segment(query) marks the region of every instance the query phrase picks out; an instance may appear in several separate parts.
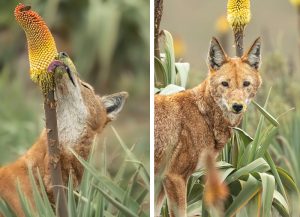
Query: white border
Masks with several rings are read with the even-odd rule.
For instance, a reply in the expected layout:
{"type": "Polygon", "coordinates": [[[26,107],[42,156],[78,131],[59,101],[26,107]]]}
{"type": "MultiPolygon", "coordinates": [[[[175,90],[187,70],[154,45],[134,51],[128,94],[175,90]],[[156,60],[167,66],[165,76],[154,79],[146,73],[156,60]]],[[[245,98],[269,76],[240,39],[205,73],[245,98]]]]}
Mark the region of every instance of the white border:
{"type": "Polygon", "coordinates": [[[150,216],[154,216],[154,0],[150,0],[150,52],[150,216]]]}

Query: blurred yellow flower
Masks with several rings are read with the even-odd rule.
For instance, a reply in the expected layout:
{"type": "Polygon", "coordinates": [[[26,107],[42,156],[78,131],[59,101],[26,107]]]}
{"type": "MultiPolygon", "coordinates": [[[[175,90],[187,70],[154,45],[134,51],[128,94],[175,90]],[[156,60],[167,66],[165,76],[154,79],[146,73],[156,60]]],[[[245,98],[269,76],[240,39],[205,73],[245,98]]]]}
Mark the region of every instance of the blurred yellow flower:
{"type": "Polygon", "coordinates": [[[250,0],[228,0],[227,7],[227,19],[229,23],[235,32],[236,30],[242,29],[249,23],[251,18],[250,5],[250,0]]]}
{"type": "Polygon", "coordinates": [[[186,46],[185,43],[182,38],[181,38],[177,36],[175,36],[174,39],[173,43],[174,45],[174,49],[175,57],[178,58],[182,58],[185,54],[186,50],[186,46]]]}
{"type": "Polygon", "coordinates": [[[300,6],[300,0],[290,0],[291,4],[293,4],[295,6],[300,6]]]}
{"type": "Polygon", "coordinates": [[[229,24],[227,20],[225,15],[220,16],[217,20],[216,25],[216,30],[221,33],[226,33],[229,29],[229,24]]]}

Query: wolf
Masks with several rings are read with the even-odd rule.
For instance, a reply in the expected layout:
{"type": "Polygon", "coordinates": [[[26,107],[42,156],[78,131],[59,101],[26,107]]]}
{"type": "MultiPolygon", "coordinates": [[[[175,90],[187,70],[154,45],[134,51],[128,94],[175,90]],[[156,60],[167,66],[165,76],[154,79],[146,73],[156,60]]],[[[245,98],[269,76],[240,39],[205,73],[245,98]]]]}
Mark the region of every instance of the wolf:
{"type": "MultiPolygon", "coordinates": [[[[94,139],[103,129],[107,124],[116,118],[122,109],[128,95],[127,91],[101,97],[96,94],[91,86],[79,78],[75,67],[68,55],[64,52],[58,53],[58,60],[53,61],[50,65],[51,71],[50,73],[54,73],[56,88],[55,88],[58,134],[61,150],[60,157],[63,183],[66,187],[70,173],[73,179],[74,187],[80,184],[84,169],[75,156],[70,152],[69,148],[73,149],[78,155],[85,159],[88,158],[94,139]]],[[[31,203],[34,206],[32,191],[27,168],[31,168],[33,172],[38,169],[46,189],[50,201],[54,203],[53,199],[51,180],[51,175],[49,167],[49,162],[47,133],[44,129],[40,136],[30,149],[22,156],[14,162],[5,166],[0,169],[0,198],[4,199],[13,210],[18,217],[24,216],[17,191],[16,185],[18,179],[20,182],[20,187],[31,203]]],[[[34,173],[35,177],[37,181],[37,174],[34,173]]]]}
{"type": "Polygon", "coordinates": [[[156,95],[154,101],[155,120],[154,123],[155,145],[155,175],[157,186],[155,198],[155,216],[159,216],[161,208],[166,196],[171,217],[186,217],[187,200],[186,198],[187,182],[189,177],[193,172],[201,167],[203,156],[206,151],[213,152],[215,158],[231,136],[232,128],[239,124],[249,104],[256,94],[262,82],[259,70],[261,55],[261,38],[256,39],[250,49],[241,57],[229,57],[224,51],[222,47],[216,38],[211,39],[207,60],[209,71],[207,78],[200,84],[194,88],[170,95],[165,96],[161,95],[156,95]]]}

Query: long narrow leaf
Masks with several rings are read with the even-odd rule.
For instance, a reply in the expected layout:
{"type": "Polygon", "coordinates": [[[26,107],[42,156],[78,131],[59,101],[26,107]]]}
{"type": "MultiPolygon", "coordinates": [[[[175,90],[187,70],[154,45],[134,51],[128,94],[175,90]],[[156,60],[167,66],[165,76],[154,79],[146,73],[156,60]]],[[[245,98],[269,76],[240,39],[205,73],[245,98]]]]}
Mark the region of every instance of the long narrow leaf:
{"type": "Polygon", "coordinates": [[[138,217],[138,215],[134,213],[124,205],[119,202],[113,198],[107,193],[97,186],[95,186],[100,193],[111,203],[123,213],[124,213],[124,215],[132,217],[138,217]]]}
{"type": "Polygon", "coordinates": [[[243,207],[247,204],[249,200],[250,200],[258,193],[261,188],[261,183],[252,176],[250,175],[247,181],[243,186],[242,190],[234,200],[233,202],[227,210],[226,209],[225,216],[227,217],[231,217],[235,214],[243,207]]]}
{"type": "MultiPolygon", "coordinates": [[[[130,151],[121,138],[115,129],[112,126],[112,129],[116,136],[120,144],[126,153],[129,158],[133,161],[140,162],[134,154],[130,151]]],[[[142,172],[140,174],[142,178],[146,185],[146,187],[149,191],[150,189],[150,176],[146,169],[142,163],[139,164],[142,166],[140,171],[142,172]]],[[[140,166],[135,164],[135,167],[137,168],[140,166]]]]}
{"type": "Polygon", "coordinates": [[[264,109],[266,108],[261,107],[257,102],[253,101],[252,100],[252,104],[256,106],[255,107],[263,114],[261,115],[265,115],[263,116],[271,122],[269,123],[271,123],[276,127],[280,126],[279,125],[279,122],[268,112],[264,109]]]}
{"type": "Polygon", "coordinates": [[[246,175],[253,172],[265,172],[269,170],[270,170],[270,166],[267,163],[263,158],[260,158],[252,162],[246,166],[241,168],[226,178],[226,182],[229,184],[236,180],[243,175],[246,175]]]}
{"type": "Polygon", "coordinates": [[[286,217],[290,217],[289,212],[289,208],[286,201],[282,195],[277,191],[275,189],[274,195],[274,199],[273,204],[274,206],[281,215],[281,216],[286,217]]]}
{"type": "Polygon", "coordinates": [[[263,210],[262,208],[263,217],[270,217],[271,215],[271,210],[272,206],[273,196],[275,189],[275,180],[274,176],[270,175],[266,173],[259,173],[260,176],[262,181],[262,198],[263,210]]]}

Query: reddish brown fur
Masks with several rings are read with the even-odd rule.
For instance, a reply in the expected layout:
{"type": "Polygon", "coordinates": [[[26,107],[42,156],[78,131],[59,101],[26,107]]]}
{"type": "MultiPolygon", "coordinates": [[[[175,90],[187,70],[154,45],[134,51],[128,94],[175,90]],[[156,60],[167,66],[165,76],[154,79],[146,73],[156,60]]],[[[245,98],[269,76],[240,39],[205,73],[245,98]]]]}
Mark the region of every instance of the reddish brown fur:
{"type": "Polygon", "coordinates": [[[156,208],[155,215],[158,216],[166,194],[171,216],[186,217],[186,186],[189,176],[200,167],[202,155],[205,151],[211,151],[217,155],[227,142],[231,135],[231,128],[238,125],[246,108],[247,104],[255,95],[261,83],[260,77],[257,71],[258,66],[255,57],[260,48],[260,41],[257,40],[247,54],[240,58],[230,58],[226,55],[216,39],[213,39],[211,45],[209,56],[209,65],[210,71],[208,77],[198,86],[192,89],[167,96],[155,95],[155,171],[156,179],[161,181],[156,197],[156,208]],[[243,104],[244,108],[242,112],[238,114],[233,113],[231,105],[238,102],[243,104]],[[243,87],[243,81],[250,80],[251,84],[249,87],[243,87]],[[229,86],[225,87],[221,85],[221,81],[228,81],[229,86]]]}

